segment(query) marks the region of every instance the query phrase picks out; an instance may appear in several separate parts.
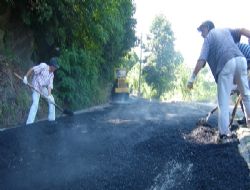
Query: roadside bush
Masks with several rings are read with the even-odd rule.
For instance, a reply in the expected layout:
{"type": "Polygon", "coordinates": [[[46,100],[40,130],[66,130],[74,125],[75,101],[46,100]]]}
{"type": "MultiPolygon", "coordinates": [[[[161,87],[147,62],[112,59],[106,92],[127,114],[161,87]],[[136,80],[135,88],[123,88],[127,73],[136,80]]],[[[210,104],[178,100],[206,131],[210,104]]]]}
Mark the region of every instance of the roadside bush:
{"type": "Polygon", "coordinates": [[[207,67],[201,70],[195,82],[194,81],[194,86],[192,90],[187,89],[187,83],[192,72],[192,69],[188,68],[185,64],[180,64],[175,70],[175,75],[177,79],[174,83],[174,90],[170,91],[166,93],[161,98],[165,100],[188,101],[211,102],[215,102],[216,100],[216,84],[213,79],[211,72],[207,67]]]}
{"type": "Polygon", "coordinates": [[[102,87],[104,86],[104,81],[101,81],[99,74],[99,65],[101,60],[93,56],[92,53],[78,48],[74,48],[70,49],[65,49],[60,57],[60,64],[61,68],[57,71],[55,79],[55,91],[61,92],[56,95],[62,103],[67,106],[71,108],[76,109],[82,108],[90,105],[104,101],[107,95],[102,87]]]}

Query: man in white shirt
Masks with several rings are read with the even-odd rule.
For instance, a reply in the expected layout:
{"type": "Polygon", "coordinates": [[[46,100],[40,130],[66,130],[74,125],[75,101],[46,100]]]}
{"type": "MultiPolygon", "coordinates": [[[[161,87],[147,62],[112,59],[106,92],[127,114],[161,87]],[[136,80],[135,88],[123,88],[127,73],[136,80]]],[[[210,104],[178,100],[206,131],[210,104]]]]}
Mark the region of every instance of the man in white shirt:
{"type": "Polygon", "coordinates": [[[32,86],[34,87],[32,95],[32,98],[33,102],[30,109],[28,118],[26,122],[26,124],[31,124],[34,122],[37,112],[39,103],[40,95],[40,94],[45,97],[47,98],[48,103],[49,107],[48,120],[50,121],[54,121],[55,119],[55,111],[54,98],[51,93],[51,91],[53,88],[54,71],[58,69],[59,67],[57,60],[58,59],[54,57],[50,59],[49,64],[49,65],[45,63],[40,63],[40,64],[29,69],[26,75],[24,76],[23,81],[26,84],[28,84],[28,78],[33,72],[32,86]]]}

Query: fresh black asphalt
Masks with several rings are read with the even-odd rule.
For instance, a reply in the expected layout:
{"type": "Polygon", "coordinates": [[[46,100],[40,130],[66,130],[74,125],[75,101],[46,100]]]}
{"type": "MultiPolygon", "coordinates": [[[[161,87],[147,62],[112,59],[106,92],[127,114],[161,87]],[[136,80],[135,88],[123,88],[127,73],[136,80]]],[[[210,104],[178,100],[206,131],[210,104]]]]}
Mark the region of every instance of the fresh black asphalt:
{"type": "Polygon", "coordinates": [[[216,125],[217,119],[215,115],[211,116],[210,121],[211,126],[197,126],[196,122],[210,111],[211,107],[179,102],[175,103],[169,103],[151,102],[142,100],[132,102],[128,104],[113,104],[100,110],[78,114],[71,117],[60,117],[54,124],[46,121],[36,123],[29,126],[20,126],[0,132],[0,190],[105,190],[212,190],[250,190],[249,170],[237,147],[237,143],[219,144],[216,141],[217,130],[216,125]]]}

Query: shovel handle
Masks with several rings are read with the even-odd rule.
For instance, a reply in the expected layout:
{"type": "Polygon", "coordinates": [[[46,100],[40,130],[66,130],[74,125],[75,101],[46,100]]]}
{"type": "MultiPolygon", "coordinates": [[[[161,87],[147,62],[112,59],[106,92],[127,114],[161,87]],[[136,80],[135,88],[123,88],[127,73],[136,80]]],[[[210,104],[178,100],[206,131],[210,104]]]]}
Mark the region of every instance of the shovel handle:
{"type": "MultiPolygon", "coordinates": [[[[25,84],[27,85],[32,89],[39,93],[42,97],[47,99],[41,92],[36,89],[29,83],[25,84]]],[[[14,72],[14,75],[21,80],[23,80],[23,78],[21,76],[14,72]]]]}
{"type": "MultiPolygon", "coordinates": [[[[74,114],[73,112],[69,110],[65,110],[60,107],[60,106],[53,102],[49,102],[51,103],[59,110],[63,113],[71,116],[74,114]]],[[[31,84],[27,83],[28,86],[32,89],[39,93],[43,98],[48,99],[43,95],[41,93],[41,92],[34,88],[31,84]]],[[[23,80],[23,78],[21,76],[14,72],[14,75],[21,80],[23,80]]]]}
{"type": "MultiPolygon", "coordinates": [[[[34,88],[31,84],[27,83],[28,86],[36,91],[40,94],[41,94],[39,91],[34,88]]],[[[14,72],[14,75],[21,80],[23,80],[23,78],[21,76],[14,72]]]]}
{"type": "Polygon", "coordinates": [[[14,75],[21,80],[23,80],[23,78],[21,76],[14,72],[14,75]]]}
{"type": "Polygon", "coordinates": [[[242,99],[241,95],[239,95],[234,107],[232,113],[231,119],[229,125],[229,127],[230,129],[233,123],[234,118],[236,114],[237,108],[242,99]]]}
{"type": "MultiPolygon", "coordinates": [[[[29,83],[26,84],[30,87],[30,88],[34,90],[38,93],[44,98],[47,99],[42,93],[35,88],[29,83]]],[[[59,106],[53,102],[49,102],[51,103],[61,111],[63,112],[64,110],[59,106]]],[[[14,75],[21,80],[23,80],[23,78],[21,76],[14,72],[14,75]]]]}

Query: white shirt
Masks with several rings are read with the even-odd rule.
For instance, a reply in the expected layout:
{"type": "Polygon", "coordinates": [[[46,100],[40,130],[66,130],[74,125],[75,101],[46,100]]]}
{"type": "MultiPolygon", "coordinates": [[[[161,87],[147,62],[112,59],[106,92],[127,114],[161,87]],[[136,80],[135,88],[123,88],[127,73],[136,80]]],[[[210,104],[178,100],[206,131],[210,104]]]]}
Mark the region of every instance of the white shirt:
{"type": "Polygon", "coordinates": [[[49,72],[49,66],[45,63],[41,63],[38,65],[33,67],[34,75],[32,82],[33,87],[39,91],[42,92],[42,90],[44,87],[53,89],[53,82],[54,76],[53,72],[49,72]]]}

